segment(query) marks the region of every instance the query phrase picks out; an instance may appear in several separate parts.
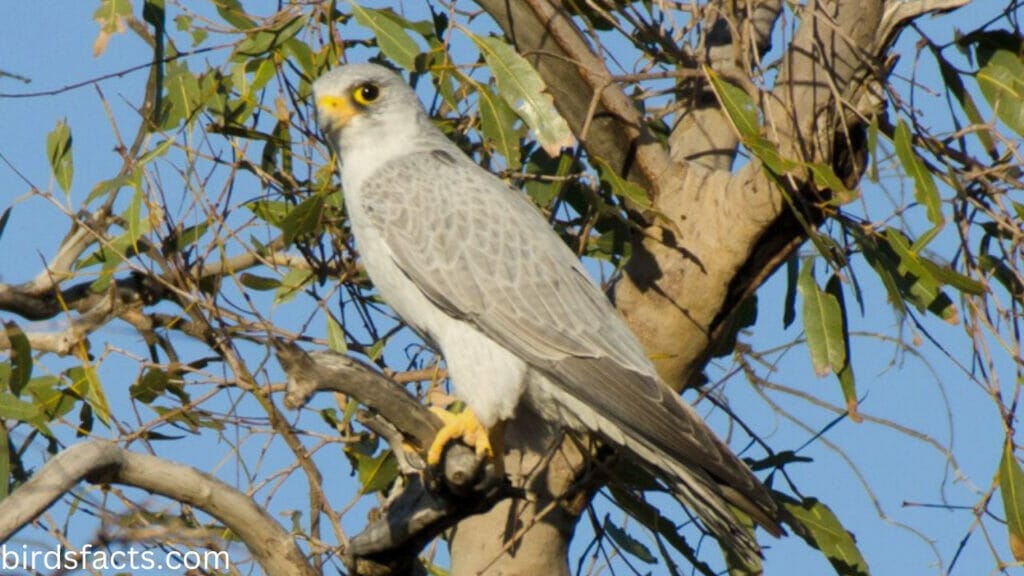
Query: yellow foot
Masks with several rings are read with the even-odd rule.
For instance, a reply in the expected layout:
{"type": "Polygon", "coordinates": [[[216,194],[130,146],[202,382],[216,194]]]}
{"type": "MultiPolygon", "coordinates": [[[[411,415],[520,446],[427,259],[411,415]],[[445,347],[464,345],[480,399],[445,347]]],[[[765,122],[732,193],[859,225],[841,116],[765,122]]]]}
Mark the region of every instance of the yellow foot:
{"type": "Polygon", "coordinates": [[[440,407],[433,407],[429,409],[440,418],[444,424],[435,437],[428,451],[427,458],[428,465],[435,466],[440,463],[446,445],[453,440],[461,439],[464,443],[474,448],[478,457],[492,457],[494,453],[487,430],[482,426],[470,409],[465,409],[460,413],[454,414],[440,407]]]}

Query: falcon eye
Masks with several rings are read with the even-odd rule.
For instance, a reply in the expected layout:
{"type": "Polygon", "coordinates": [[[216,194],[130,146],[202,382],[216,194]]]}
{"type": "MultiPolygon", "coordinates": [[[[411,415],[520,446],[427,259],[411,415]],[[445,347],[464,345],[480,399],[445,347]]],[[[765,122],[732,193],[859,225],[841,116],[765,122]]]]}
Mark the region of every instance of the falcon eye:
{"type": "Polygon", "coordinates": [[[364,83],[355,89],[353,93],[353,97],[356,102],[361,105],[366,105],[376,100],[380,94],[380,90],[378,86],[372,83],[364,83]]]}

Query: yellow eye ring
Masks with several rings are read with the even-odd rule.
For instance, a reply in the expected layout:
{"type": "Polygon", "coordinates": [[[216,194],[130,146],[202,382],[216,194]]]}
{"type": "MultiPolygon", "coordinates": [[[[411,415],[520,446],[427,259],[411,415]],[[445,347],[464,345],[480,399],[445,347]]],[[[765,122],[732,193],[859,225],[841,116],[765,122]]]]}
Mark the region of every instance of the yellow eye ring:
{"type": "Polygon", "coordinates": [[[375,84],[367,82],[357,87],[352,93],[353,100],[358,104],[364,106],[369,104],[378,99],[380,94],[380,88],[375,84]]]}

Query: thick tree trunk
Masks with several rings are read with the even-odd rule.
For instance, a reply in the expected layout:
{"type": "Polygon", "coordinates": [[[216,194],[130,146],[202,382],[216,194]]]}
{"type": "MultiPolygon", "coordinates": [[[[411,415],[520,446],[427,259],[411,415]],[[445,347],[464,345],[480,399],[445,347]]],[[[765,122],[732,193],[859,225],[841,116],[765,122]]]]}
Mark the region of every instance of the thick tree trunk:
{"type": "MultiPolygon", "coordinates": [[[[803,241],[803,230],[787,221],[782,194],[755,159],[734,175],[730,171],[740,140],[704,82],[697,82],[690,109],[682,110],[666,147],[653,138],[634,105],[559,3],[546,0],[478,0],[544,78],[559,109],[591,156],[600,157],[647,190],[655,207],[669,221],[652,220],[635,243],[636,250],[615,290],[616,304],[644,344],[666,382],[679,389],[698,380],[716,338],[726,329],[731,311],[803,241]]],[[[882,0],[807,2],[774,89],[762,102],[767,134],[785,159],[832,163],[834,135],[849,112],[840,103],[860,100],[870,76],[877,71],[872,50],[883,51],[882,0]]],[[[531,505],[508,504],[463,522],[452,532],[453,576],[477,574],[568,574],[565,555],[577,516],[567,508],[538,520],[538,512],[550,505],[550,492],[531,505]]],[[[694,69],[703,64],[728,78],[748,77],[752,62],[766,51],[783,4],[780,0],[746,3],[712,2],[703,16],[708,32],[702,54],[694,54],[694,69]]],[[[562,466],[547,473],[549,487],[569,487],[579,470],[573,466],[562,466]]],[[[790,195],[807,194],[807,176],[798,169],[787,180],[790,195]]],[[[507,468],[522,477],[525,463],[537,462],[539,454],[509,456],[507,468]]]]}
{"type": "Polygon", "coordinates": [[[505,499],[485,514],[465,518],[450,532],[451,574],[455,576],[482,574],[512,576],[567,576],[571,573],[568,564],[568,548],[578,517],[589,496],[587,488],[574,485],[583,461],[583,455],[572,441],[562,439],[558,431],[550,428],[532,412],[523,409],[506,431],[508,453],[505,460],[506,470],[515,487],[525,488],[530,495],[530,500],[505,499]]]}

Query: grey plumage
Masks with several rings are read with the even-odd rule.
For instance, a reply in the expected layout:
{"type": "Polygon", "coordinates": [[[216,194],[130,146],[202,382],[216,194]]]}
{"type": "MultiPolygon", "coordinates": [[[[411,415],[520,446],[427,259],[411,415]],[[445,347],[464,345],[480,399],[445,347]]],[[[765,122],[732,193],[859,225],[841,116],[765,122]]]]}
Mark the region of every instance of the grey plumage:
{"type": "Polygon", "coordinates": [[[526,197],[474,163],[430,123],[415,96],[393,73],[375,65],[343,66],[317,81],[315,88],[322,124],[341,154],[344,191],[357,240],[370,275],[385,297],[412,327],[439,346],[450,365],[483,364],[473,373],[461,368],[452,373],[457,394],[462,391],[469,406],[489,419],[509,417],[507,406],[525,398],[542,415],[572,429],[599,435],[607,442],[636,456],[674,491],[727,546],[748,557],[759,553],[757,544],[726,504],[744,511],[774,534],[780,534],[777,507],[768,491],[689,406],[661,381],[638,341],[573,254],[526,197]],[[377,109],[372,102],[341,114],[324,108],[369,83],[381,90],[377,109]],[[484,351],[472,359],[459,357],[467,342],[469,349],[484,351]],[[495,375],[520,370],[514,381],[495,375]],[[402,130],[400,137],[387,137],[384,133],[402,130]],[[386,141],[368,142],[368,133],[386,141]],[[375,155],[365,154],[364,147],[373,147],[375,155]]]}

